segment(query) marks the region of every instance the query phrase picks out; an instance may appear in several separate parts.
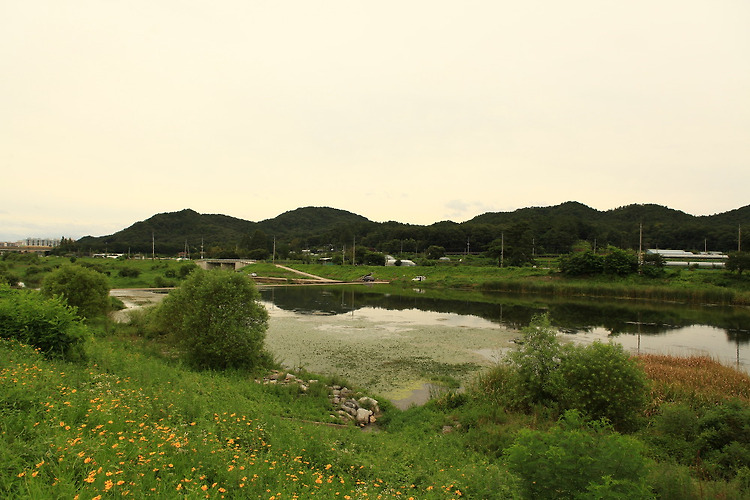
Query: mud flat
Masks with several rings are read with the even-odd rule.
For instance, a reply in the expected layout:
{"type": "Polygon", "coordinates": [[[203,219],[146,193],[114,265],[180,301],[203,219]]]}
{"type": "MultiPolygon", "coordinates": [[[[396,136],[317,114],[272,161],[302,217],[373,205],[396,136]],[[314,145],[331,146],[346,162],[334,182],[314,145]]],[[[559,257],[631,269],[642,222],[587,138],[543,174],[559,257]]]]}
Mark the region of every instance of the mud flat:
{"type": "Polygon", "coordinates": [[[518,335],[517,331],[478,319],[462,320],[458,315],[416,312],[366,311],[359,310],[350,315],[303,315],[266,305],[271,316],[265,345],[286,368],[303,368],[312,372],[333,375],[340,375],[352,384],[390,400],[402,408],[426,401],[432,389],[430,381],[441,376],[450,377],[464,382],[470,379],[476,371],[495,363],[502,353],[513,345],[509,341],[518,335]]]}

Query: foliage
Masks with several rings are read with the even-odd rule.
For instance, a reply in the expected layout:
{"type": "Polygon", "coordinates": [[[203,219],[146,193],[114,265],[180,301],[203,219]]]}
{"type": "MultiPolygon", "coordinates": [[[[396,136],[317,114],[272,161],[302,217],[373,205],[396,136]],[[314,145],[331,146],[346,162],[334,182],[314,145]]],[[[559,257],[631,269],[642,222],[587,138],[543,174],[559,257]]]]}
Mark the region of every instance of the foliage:
{"type": "Polygon", "coordinates": [[[41,290],[42,294],[47,297],[59,296],[65,300],[67,304],[77,308],[78,314],[85,318],[93,318],[107,313],[110,304],[109,297],[109,285],[106,277],[99,272],[76,265],[66,265],[55,270],[44,279],[41,290]]]}
{"type": "Polygon", "coordinates": [[[370,266],[385,266],[386,262],[386,257],[384,254],[377,252],[369,252],[369,251],[364,254],[363,259],[363,264],[370,266]]]}
{"type": "Polygon", "coordinates": [[[580,413],[575,410],[568,410],[561,418],[558,424],[547,432],[528,429],[521,430],[512,446],[506,451],[505,456],[510,470],[520,478],[520,485],[525,497],[537,499],[599,498],[647,498],[651,495],[645,480],[647,465],[642,444],[632,438],[620,435],[610,430],[604,422],[596,421],[587,424],[580,413]]]}
{"type": "Polygon", "coordinates": [[[0,284],[6,284],[10,286],[16,286],[21,280],[20,276],[11,270],[8,265],[4,262],[0,262],[0,284]]]}
{"type": "Polygon", "coordinates": [[[624,276],[634,273],[638,270],[638,259],[635,253],[614,247],[609,247],[604,257],[604,272],[607,274],[614,274],[624,276]]]}
{"type": "Polygon", "coordinates": [[[427,248],[426,253],[426,259],[436,260],[444,256],[445,256],[445,248],[441,246],[437,245],[432,245],[427,248]]]}
{"type": "Polygon", "coordinates": [[[469,240],[473,252],[486,252],[504,233],[506,248],[505,258],[508,265],[522,265],[536,254],[549,253],[560,254],[570,252],[576,241],[586,241],[591,246],[605,247],[611,245],[634,250],[639,244],[638,220],[648,221],[643,227],[644,246],[652,248],[703,249],[706,242],[713,250],[728,251],[737,248],[737,226],[747,221],[750,208],[746,207],[721,214],[697,217],[656,205],[632,205],[601,212],[576,202],[568,202],[557,206],[524,208],[511,212],[486,213],[460,224],[448,221],[422,226],[389,221],[377,223],[350,212],[323,207],[305,207],[290,211],[268,220],[253,222],[222,215],[199,214],[192,210],[158,214],[111,235],[83,238],[74,245],[63,245],[60,251],[76,250],[86,252],[109,250],[125,253],[130,250],[151,256],[153,242],[157,254],[173,255],[184,250],[187,243],[193,256],[204,246],[210,257],[218,257],[212,252],[236,248],[252,250],[251,236],[260,231],[268,236],[264,248],[270,250],[268,243],[272,234],[277,240],[277,255],[285,253],[283,247],[297,252],[303,248],[329,250],[333,245],[339,253],[345,245],[350,248],[355,238],[357,244],[394,254],[403,252],[418,253],[431,246],[441,246],[448,252],[463,252],[469,240]]]}
{"type": "Polygon", "coordinates": [[[137,278],[141,273],[140,269],[134,267],[127,266],[120,268],[118,272],[118,276],[123,277],[130,277],[137,278]]]}
{"type": "Polygon", "coordinates": [[[731,479],[750,461],[750,406],[737,400],[733,400],[709,407],[693,408],[683,403],[665,404],[653,419],[653,430],[646,436],[655,448],[681,464],[695,467],[703,477],[716,480],[731,479]]]}
{"type": "Polygon", "coordinates": [[[736,271],[738,275],[742,275],[745,270],[750,269],[750,252],[733,252],[728,255],[725,267],[730,272],[736,271]]]}
{"type": "Polygon", "coordinates": [[[519,392],[527,403],[534,404],[547,402],[555,399],[555,390],[552,377],[560,362],[560,346],[548,316],[534,316],[530,325],[522,330],[523,335],[521,340],[519,349],[510,353],[508,359],[516,371],[520,388],[519,392]]]}
{"type": "Polygon", "coordinates": [[[665,261],[661,254],[655,253],[646,253],[643,257],[643,262],[642,271],[643,275],[652,278],[662,277],[664,274],[665,261]]]}
{"type": "Polygon", "coordinates": [[[78,359],[84,356],[83,347],[90,334],[76,314],[75,310],[66,304],[59,297],[45,298],[35,291],[25,290],[12,290],[5,285],[0,285],[0,337],[19,341],[37,347],[45,356],[78,359]]]}
{"type": "Polygon", "coordinates": [[[599,274],[604,271],[604,262],[602,257],[589,250],[565,255],[560,257],[560,270],[564,275],[577,276],[599,274]]]}
{"type": "Polygon", "coordinates": [[[201,368],[217,369],[262,367],[269,361],[263,345],[269,315],[258,299],[258,294],[252,282],[244,276],[233,272],[194,270],[180,287],[170,293],[158,307],[155,319],[160,329],[172,335],[175,340],[186,349],[188,361],[201,368]]]}
{"type": "Polygon", "coordinates": [[[649,394],[647,380],[642,367],[636,360],[628,355],[620,344],[595,342],[589,346],[569,344],[565,346],[562,352],[559,366],[552,376],[555,395],[563,408],[579,410],[592,419],[607,419],[619,430],[633,430],[646,405],[649,394]]]}

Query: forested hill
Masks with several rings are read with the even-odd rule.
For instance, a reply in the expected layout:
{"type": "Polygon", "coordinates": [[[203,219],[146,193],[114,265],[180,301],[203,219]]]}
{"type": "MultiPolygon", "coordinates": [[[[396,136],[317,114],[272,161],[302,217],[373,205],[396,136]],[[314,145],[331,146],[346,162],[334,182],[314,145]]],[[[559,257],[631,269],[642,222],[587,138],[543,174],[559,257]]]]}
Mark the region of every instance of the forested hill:
{"type": "Polygon", "coordinates": [[[245,247],[259,243],[252,238],[276,238],[282,241],[290,241],[296,238],[304,240],[306,236],[327,234],[334,230],[356,224],[369,222],[366,218],[343,210],[321,207],[306,207],[286,212],[274,218],[258,222],[254,222],[218,214],[201,214],[191,209],[175,212],[158,214],[111,235],[99,237],[86,236],[76,242],[83,250],[117,252],[150,253],[152,249],[152,240],[157,253],[174,253],[183,251],[187,245],[193,252],[202,246],[206,249],[245,247]]]}
{"type": "Polygon", "coordinates": [[[151,253],[153,239],[157,254],[175,254],[189,247],[192,254],[202,246],[214,254],[231,254],[246,255],[250,250],[272,249],[274,240],[279,248],[293,251],[305,248],[348,247],[354,242],[359,246],[389,253],[421,251],[432,245],[443,246],[448,252],[485,251],[502,237],[506,245],[522,244],[534,248],[535,253],[566,253],[576,241],[584,240],[599,246],[613,245],[623,248],[638,248],[639,230],[642,224],[644,246],[648,248],[672,248],[690,250],[732,251],[737,249],[739,227],[745,227],[750,233],[750,205],[724,213],[708,216],[695,216],[655,204],[630,205],[607,211],[600,211],[576,202],[568,202],[557,206],[524,208],[510,212],[485,213],[463,223],[444,221],[427,226],[411,225],[393,221],[378,223],[348,211],[325,207],[305,207],[286,212],[272,219],[254,222],[216,214],[201,214],[189,209],[171,213],[158,214],[109,236],[81,238],[76,244],[84,251],[137,252],[151,253]]]}

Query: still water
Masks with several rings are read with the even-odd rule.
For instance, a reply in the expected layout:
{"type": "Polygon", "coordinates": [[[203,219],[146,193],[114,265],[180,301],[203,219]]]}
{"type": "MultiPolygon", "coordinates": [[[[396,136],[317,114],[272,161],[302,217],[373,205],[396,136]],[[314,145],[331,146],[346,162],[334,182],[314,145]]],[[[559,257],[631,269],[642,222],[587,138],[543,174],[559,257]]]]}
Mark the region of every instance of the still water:
{"type": "Polygon", "coordinates": [[[444,292],[429,290],[398,290],[387,285],[351,286],[272,287],[260,289],[263,300],[272,307],[297,315],[316,315],[320,321],[326,316],[350,315],[391,324],[402,324],[455,326],[459,343],[461,328],[484,328],[497,331],[498,326],[512,330],[519,330],[528,324],[534,315],[546,313],[563,338],[582,343],[613,340],[634,353],[670,354],[683,356],[708,355],[726,364],[750,372],[750,308],[661,304],[628,300],[567,299],[472,292],[444,292]]]}

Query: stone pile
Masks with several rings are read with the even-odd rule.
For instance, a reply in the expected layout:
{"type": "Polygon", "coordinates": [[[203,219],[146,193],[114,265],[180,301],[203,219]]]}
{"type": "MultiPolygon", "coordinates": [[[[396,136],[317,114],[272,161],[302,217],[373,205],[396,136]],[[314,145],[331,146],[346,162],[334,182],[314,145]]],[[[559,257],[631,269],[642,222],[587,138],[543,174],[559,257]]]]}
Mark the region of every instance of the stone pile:
{"type": "MultiPolygon", "coordinates": [[[[353,422],[361,427],[373,424],[381,413],[377,400],[367,396],[363,396],[348,388],[337,385],[327,386],[330,401],[334,412],[332,416],[337,417],[344,422],[353,422]]],[[[318,379],[305,380],[291,373],[286,373],[275,370],[261,380],[255,382],[271,385],[287,385],[296,384],[302,393],[306,393],[311,385],[319,383],[318,379]]]]}

